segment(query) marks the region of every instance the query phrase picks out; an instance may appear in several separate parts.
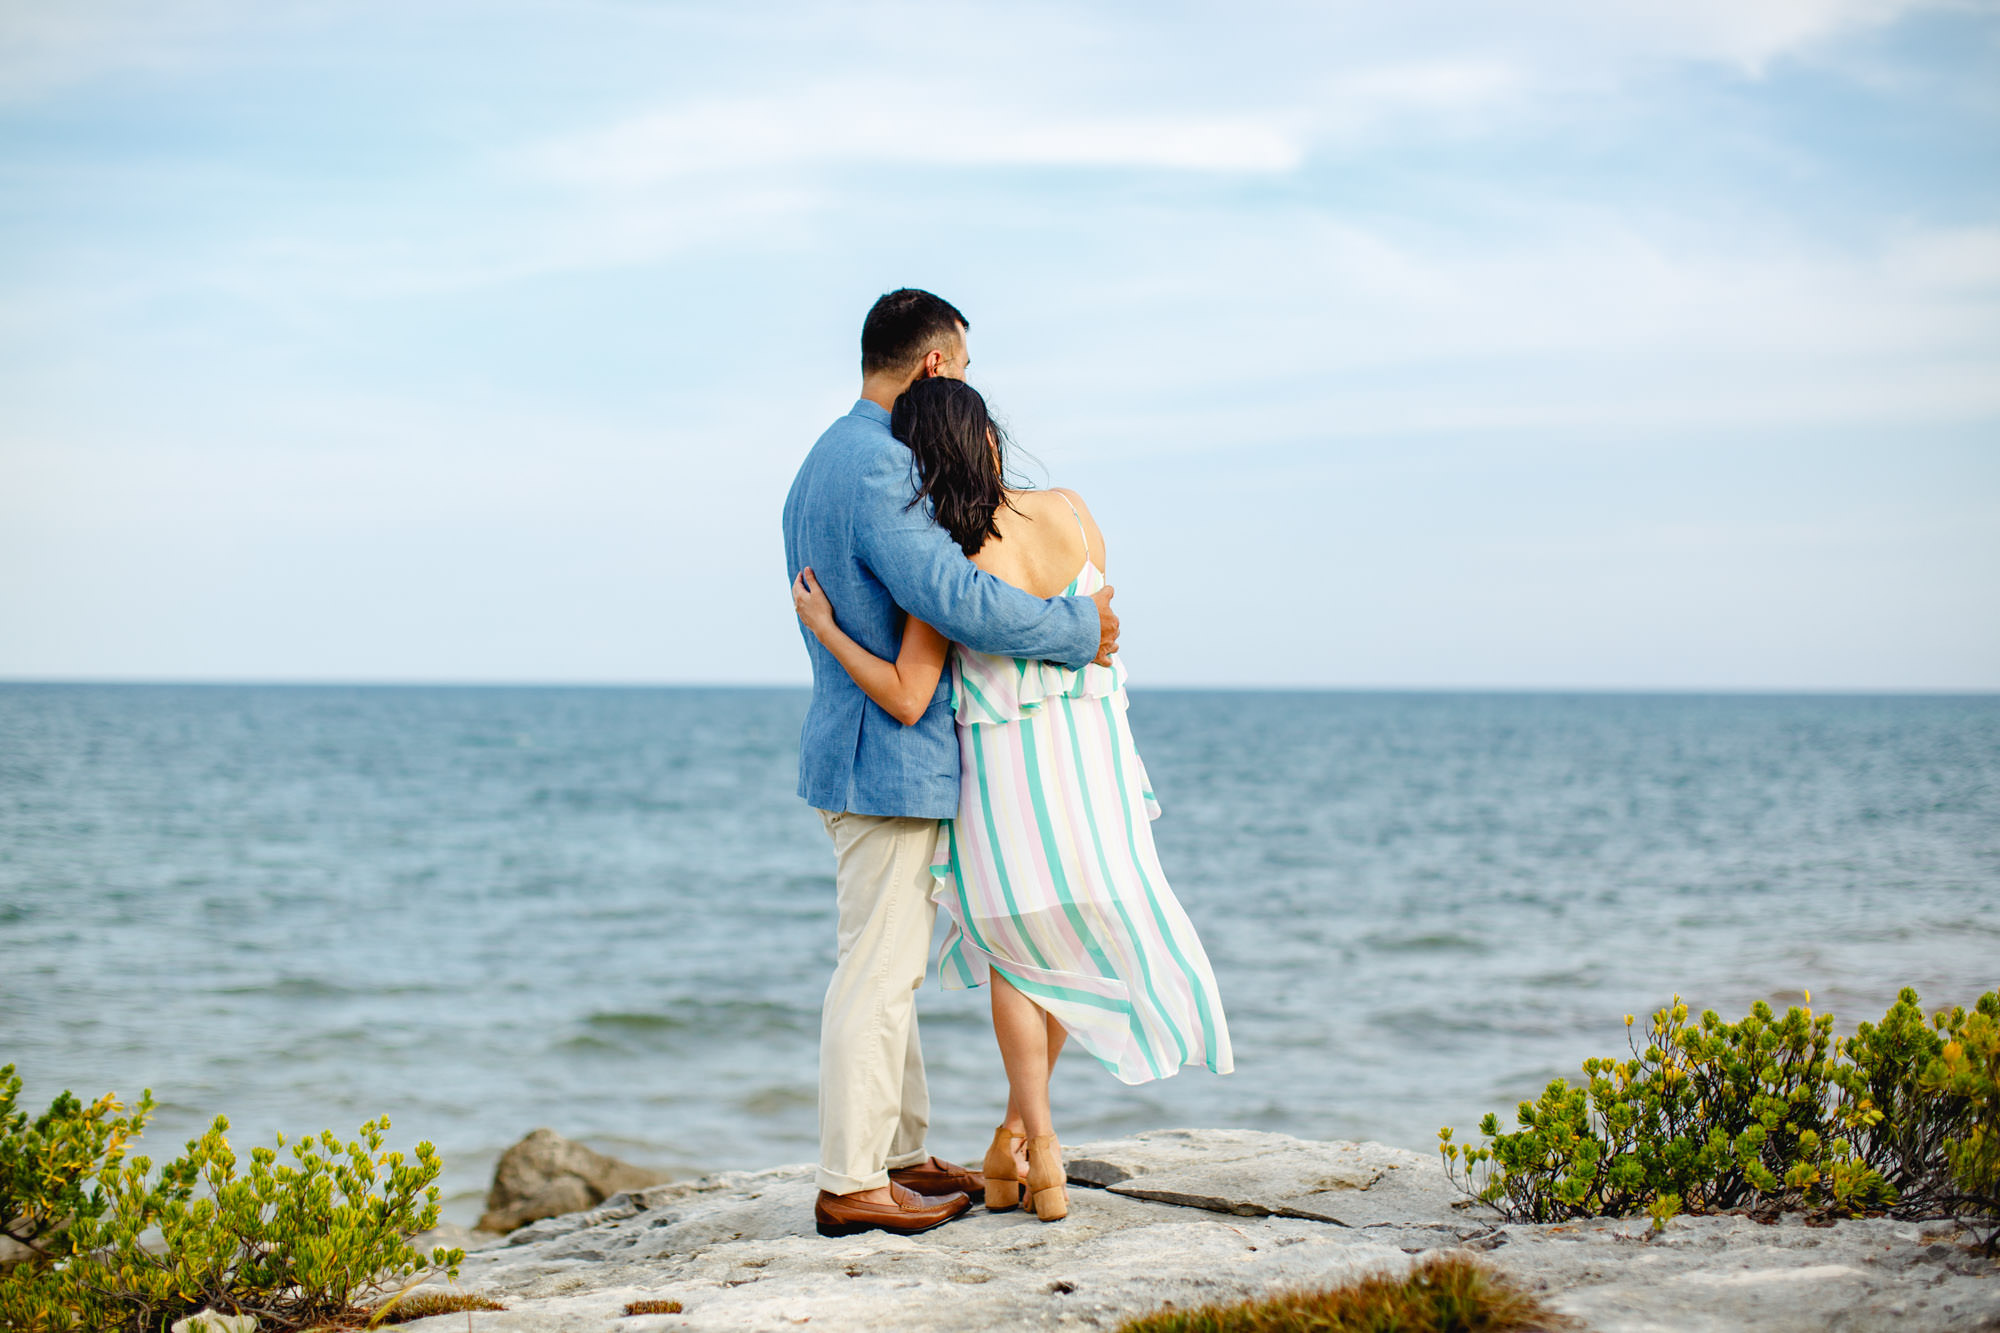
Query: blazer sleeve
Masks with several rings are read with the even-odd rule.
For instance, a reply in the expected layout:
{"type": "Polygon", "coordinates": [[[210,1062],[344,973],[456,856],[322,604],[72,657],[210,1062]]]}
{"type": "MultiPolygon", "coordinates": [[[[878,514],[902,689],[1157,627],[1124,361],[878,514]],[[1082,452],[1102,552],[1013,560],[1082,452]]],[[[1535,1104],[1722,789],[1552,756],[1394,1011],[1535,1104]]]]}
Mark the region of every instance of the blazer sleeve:
{"type": "Polygon", "coordinates": [[[1094,659],[1101,639],[1096,603],[1085,597],[1037,598],[975,567],[923,506],[908,507],[912,492],[907,452],[900,447],[871,467],[855,489],[854,547],[900,608],[935,627],[947,637],[983,653],[1055,662],[1078,670],[1094,659]]]}

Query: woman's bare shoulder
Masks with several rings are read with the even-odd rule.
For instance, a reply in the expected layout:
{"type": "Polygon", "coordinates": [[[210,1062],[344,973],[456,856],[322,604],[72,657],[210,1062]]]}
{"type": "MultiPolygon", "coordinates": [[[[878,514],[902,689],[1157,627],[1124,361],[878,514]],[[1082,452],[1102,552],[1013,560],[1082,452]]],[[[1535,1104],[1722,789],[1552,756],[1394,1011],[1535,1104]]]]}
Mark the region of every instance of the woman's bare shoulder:
{"type": "Polygon", "coordinates": [[[1046,494],[1052,497],[1059,497],[1067,503],[1060,507],[1067,508],[1072,505],[1077,512],[1086,518],[1090,516],[1089,507],[1080,493],[1069,487],[1052,487],[1046,494]]]}
{"type": "Polygon", "coordinates": [[[1088,505],[1078,491],[1068,488],[1056,487],[1042,493],[1049,497],[1051,505],[1065,518],[1080,519],[1087,539],[1089,556],[1102,572],[1106,558],[1106,542],[1097,522],[1088,505]]]}
{"type": "Polygon", "coordinates": [[[1074,522],[1073,513],[1089,518],[1089,508],[1079,493],[1067,487],[1052,487],[1044,490],[1022,490],[1009,493],[1010,502],[1018,509],[1037,521],[1041,521],[1046,517],[1059,517],[1074,522]]]}

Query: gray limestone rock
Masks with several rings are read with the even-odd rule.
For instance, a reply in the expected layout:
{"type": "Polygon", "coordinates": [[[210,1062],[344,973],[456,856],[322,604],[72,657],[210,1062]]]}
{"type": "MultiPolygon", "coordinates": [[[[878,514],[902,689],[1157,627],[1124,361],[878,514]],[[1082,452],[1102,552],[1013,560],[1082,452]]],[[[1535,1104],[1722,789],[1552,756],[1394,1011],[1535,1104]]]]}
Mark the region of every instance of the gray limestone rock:
{"type": "Polygon", "coordinates": [[[642,1169],[594,1151],[541,1127],[507,1150],[499,1161],[478,1230],[508,1233],[532,1221],[587,1210],[615,1193],[651,1187],[667,1179],[663,1173],[642,1169]]]}
{"type": "Polygon", "coordinates": [[[255,1333],[258,1328],[258,1320],[250,1314],[233,1315],[221,1313],[209,1308],[175,1322],[171,1326],[170,1333],[255,1333]]]}
{"type": "Polygon", "coordinates": [[[1160,1130],[1077,1148],[1067,1165],[1071,1179],[1134,1197],[1240,1215],[1296,1217],[1348,1226],[1435,1227],[1466,1238],[1488,1229],[1445,1175],[1437,1159],[1374,1143],[1305,1141],[1287,1135],[1247,1130],[1160,1130]]]}
{"type": "Polygon", "coordinates": [[[21,1244],[6,1236],[0,1236],[0,1271],[34,1257],[35,1251],[28,1246],[21,1244]]]}
{"type": "MultiPolygon", "coordinates": [[[[1811,1228],[1795,1220],[1769,1227],[1738,1216],[1675,1220],[1656,1235],[1645,1218],[1540,1226],[1508,1224],[1483,1209],[1457,1207],[1441,1171],[1416,1154],[1372,1144],[1322,1143],[1241,1131],[1168,1131],[1071,1147],[1071,1216],[1048,1225],[1018,1211],[991,1214],[979,1207],[945,1226],[911,1238],[877,1232],[821,1239],[812,1228],[813,1169],[803,1166],[722,1175],[615,1194],[588,1210],[536,1222],[467,1256],[460,1283],[510,1307],[476,1316],[476,1333],[573,1333],[805,1329],[843,1333],[1060,1327],[1113,1329],[1135,1314],[1346,1282],[1369,1272],[1401,1271],[1423,1252],[1462,1245],[1597,1333],[1804,1333],[2000,1328],[2000,1266],[1975,1252],[1955,1226],[1865,1220],[1811,1228]],[[680,1300],[683,1313],[622,1318],[625,1303],[643,1299],[680,1300]]],[[[407,1324],[414,1333],[457,1333],[465,1315],[407,1324]]]]}

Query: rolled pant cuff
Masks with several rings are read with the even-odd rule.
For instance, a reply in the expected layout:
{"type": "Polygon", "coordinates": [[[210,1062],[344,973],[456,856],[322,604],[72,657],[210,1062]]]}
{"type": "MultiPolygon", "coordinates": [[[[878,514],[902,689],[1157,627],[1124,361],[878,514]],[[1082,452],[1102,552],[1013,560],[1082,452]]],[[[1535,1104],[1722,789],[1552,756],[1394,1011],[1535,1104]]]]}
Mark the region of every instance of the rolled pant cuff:
{"type": "Polygon", "coordinates": [[[889,1158],[886,1165],[888,1172],[922,1164],[928,1161],[930,1155],[926,1149],[920,1148],[910,1153],[889,1158]]]}
{"type": "Polygon", "coordinates": [[[820,1190],[837,1195],[844,1195],[887,1186],[889,1181],[886,1169],[865,1177],[847,1176],[821,1167],[816,1170],[816,1182],[820,1190]]]}

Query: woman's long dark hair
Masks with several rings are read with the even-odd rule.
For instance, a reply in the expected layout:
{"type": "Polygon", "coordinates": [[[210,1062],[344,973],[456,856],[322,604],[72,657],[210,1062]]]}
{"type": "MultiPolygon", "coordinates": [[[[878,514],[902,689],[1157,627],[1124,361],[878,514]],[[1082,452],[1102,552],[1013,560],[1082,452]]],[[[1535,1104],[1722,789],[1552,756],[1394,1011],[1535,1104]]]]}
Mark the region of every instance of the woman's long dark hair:
{"type": "Polygon", "coordinates": [[[991,418],[982,396],[964,381],[936,376],[915,381],[893,404],[890,429],[911,451],[919,489],[910,506],[928,500],[936,520],[969,557],[999,532],[994,520],[998,508],[1006,502],[1003,482],[1006,436],[991,418]]]}

